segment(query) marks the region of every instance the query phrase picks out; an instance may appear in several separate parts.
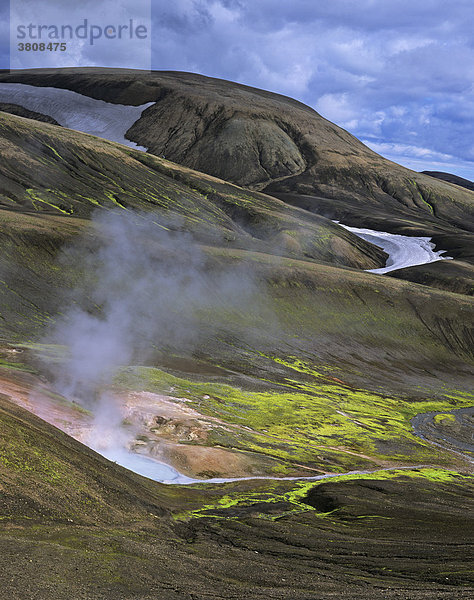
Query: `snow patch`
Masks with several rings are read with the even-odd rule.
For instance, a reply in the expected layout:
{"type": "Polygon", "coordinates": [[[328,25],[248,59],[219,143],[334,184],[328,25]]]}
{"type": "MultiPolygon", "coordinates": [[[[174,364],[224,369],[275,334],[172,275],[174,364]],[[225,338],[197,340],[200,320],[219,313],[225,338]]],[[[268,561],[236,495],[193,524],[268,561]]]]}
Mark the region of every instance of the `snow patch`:
{"type": "Polygon", "coordinates": [[[444,260],[451,259],[451,257],[441,255],[446,251],[444,250],[434,251],[435,246],[430,237],[413,237],[361,228],[349,227],[337,221],[333,221],[363,239],[381,248],[389,255],[385,267],[375,269],[367,270],[368,272],[382,274],[402,268],[444,260]]]}
{"type": "Polygon", "coordinates": [[[68,90],[51,87],[40,87],[17,83],[5,83],[0,85],[0,102],[17,104],[27,109],[52,117],[62,126],[116,142],[145,152],[147,149],[125,139],[125,133],[140,117],[144,110],[155,103],[151,102],[138,106],[114,104],[99,100],[68,90]]]}

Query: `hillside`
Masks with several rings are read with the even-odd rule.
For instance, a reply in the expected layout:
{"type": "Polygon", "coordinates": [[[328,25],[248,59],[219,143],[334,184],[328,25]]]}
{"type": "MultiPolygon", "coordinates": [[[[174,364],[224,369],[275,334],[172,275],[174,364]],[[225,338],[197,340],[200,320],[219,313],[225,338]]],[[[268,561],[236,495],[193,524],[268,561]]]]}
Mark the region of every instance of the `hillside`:
{"type": "Polygon", "coordinates": [[[188,73],[160,72],[149,73],[91,68],[87,69],[40,70],[2,74],[0,81],[64,88],[112,103],[136,105],[154,102],[127,132],[127,137],[157,155],[164,156],[172,161],[246,187],[282,193],[295,193],[346,201],[350,207],[364,206],[376,211],[409,215],[420,214],[429,220],[432,214],[464,229],[472,196],[425,175],[413,172],[382,158],[345,131],[326,120],[309,107],[286,97],[230,82],[188,73]]]}
{"type": "MultiPolygon", "coordinates": [[[[223,260],[240,261],[254,266],[267,279],[284,284],[277,287],[278,303],[284,311],[284,298],[294,298],[299,313],[291,316],[288,325],[293,330],[305,314],[298,302],[318,305],[318,312],[306,315],[309,321],[301,326],[308,336],[294,338],[291,344],[302,349],[315,345],[326,356],[326,335],[340,337],[342,331],[355,331],[350,337],[356,347],[367,345],[366,335],[382,349],[394,333],[383,330],[390,325],[391,315],[409,320],[399,328],[424,330],[436,353],[442,348],[451,355],[469,355],[470,335],[456,316],[458,310],[464,312],[470,305],[460,298],[355,271],[335,269],[330,264],[367,268],[383,264],[385,253],[323,217],[289,206],[270,196],[242,189],[147,154],[87,135],[3,113],[0,119],[2,130],[1,145],[4,159],[0,168],[2,177],[0,187],[3,258],[7,278],[3,286],[2,328],[11,339],[31,338],[58,309],[61,296],[56,290],[68,285],[63,276],[78,277],[75,273],[58,271],[53,262],[61,247],[86,227],[91,214],[98,210],[135,210],[152,215],[156,224],[192,232],[196,240],[208,248],[207,252],[223,260]],[[421,322],[415,307],[427,297],[432,301],[421,322]],[[368,331],[359,321],[363,314],[377,326],[368,331]],[[436,331],[441,325],[445,338],[439,338],[436,331]],[[334,306],[341,306],[335,319],[334,306]],[[313,338],[311,330],[321,332],[313,338]]],[[[421,354],[403,344],[397,346],[397,355],[408,357],[431,355],[427,347],[421,354]]],[[[348,345],[343,344],[338,359],[349,355],[348,345]]],[[[413,335],[415,346],[423,338],[413,335]]],[[[362,361],[367,348],[355,361],[362,361]]],[[[280,321],[285,322],[289,316],[281,315],[280,321]]]]}
{"type": "Polygon", "coordinates": [[[446,181],[467,189],[474,191],[474,183],[464,178],[454,175],[450,173],[435,171],[423,171],[422,173],[441,180],[446,181]]]}
{"type": "Polygon", "coordinates": [[[69,89],[107,102],[149,106],[127,132],[130,146],[69,128],[43,110],[22,107],[17,100],[0,105],[0,398],[0,559],[2,592],[14,600],[115,599],[360,599],[399,598],[456,600],[471,597],[474,586],[468,566],[472,548],[468,536],[472,503],[472,372],[474,340],[473,261],[470,226],[473,192],[402,168],[376,155],[353,137],[294,100],[252,88],[190,74],[66,69],[0,75],[0,80],[69,89]],[[432,238],[454,258],[392,271],[388,276],[365,272],[384,265],[388,254],[331,220],[387,231],[432,238]],[[123,468],[106,451],[118,448],[130,457],[156,465],[161,461],[194,481],[164,485],[123,468]]]}
{"type": "MultiPolygon", "coordinates": [[[[18,82],[34,86],[62,88],[114,104],[137,106],[152,102],[126,132],[126,137],[155,155],[247,188],[263,191],[304,210],[352,225],[409,235],[426,235],[432,237],[438,247],[449,251],[451,257],[472,264],[472,244],[468,233],[474,228],[473,211],[474,196],[471,191],[438,179],[406,169],[379,156],[347,132],[326,120],[310,108],[290,98],[230,82],[188,73],[166,72],[149,72],[89,68],[85,69],[38,70],[2,74],[0,83],[18,82]]],[[[445,271],[451,267],[445,266],[439,277],[430,276],[431,284],[446,289],[445,271]]],[[[452,264],[452,278],[456,277],[457,265],[452,264]]],[[[474,267],[470,267],[468,277],[472,279],[474,267]]],[[[411,271],[401,275],[410,279],[411,271]]],[[[416,274],[414,281],[424,281],[416,274]]]]}
{"type": "Polygon", "coordinates": [[[463,586],[468,558],[466,543],[467,524],[459,515],[468,514],[468,481],[454,474],[438,480],[435,471],[398,473],[389,481],[373,479],[319,485],[308,499],[296,483],[282,482],[279,487],[246,482],[193,489],[164,487],[119,468],[2,397],[0,401],[1,460],[2,484],[0,547],[3,594],[12,599],[58,600],[68,597],[100,598],[160,598],[171,600],[185,597],[214,598],[295,598],[295,594],[312,595],[316,586],[319,598],[395,598],[407,593],[416,598],[468,598],[471,588],[463,586]],[[241,499],[243,503],[224,510],[230,519],[210,517],[204,512],[224,495],[241,499]],[[340,506],[337,516],[318,518],[313,507],[324,503],[340,506]],[[177,515],[192,511],[205,513],[187,522],[177,515]],[[280,512],[288,515],[280,520],[268,519],[280,512]],[[391,567],[389,578],[384,573],[388,560],[391,567]],[[250,491],[253,504],[244,502],[250,491]],[[396,551],[397,561],[388,559],[396,551]],[[384,503],[377,502],[383,493],[384,503]]]}

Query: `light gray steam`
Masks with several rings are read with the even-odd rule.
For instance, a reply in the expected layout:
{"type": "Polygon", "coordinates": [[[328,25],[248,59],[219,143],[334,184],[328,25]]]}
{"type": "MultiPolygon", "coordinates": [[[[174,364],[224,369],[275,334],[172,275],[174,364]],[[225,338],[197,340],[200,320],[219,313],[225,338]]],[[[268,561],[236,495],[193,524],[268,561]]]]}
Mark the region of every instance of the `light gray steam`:
{"type": "Polygon", "coordinates": [[[241,339],[246,326],[252,332],[252,319],[268,324],[268,302],[246,264],[213,258],[212,253],[204,252],[190,234],[177,230],[179,223],[174,217],[167,220],[168,228],[157,223],[157,218],[166,224],[162,215],[140,214],[122,210],[97,212],[86,234],[65,250],[61,259],[62,269],[76,275],[78,282],[64,300],[65,309],[44,341],[68,348],[62,360],[49,367],[57,391],[90,410],[93,416],[90,426],[81,437],[82,441],[108,458],[130,469],[158,480],[190,481],[171,467],[132,453],[129,447],[137,432],[123,426],[125,406],[111,388],[114,377],[121,366],[153,363],[153,355],[168,352],[189,356],[196,349],[208,348],[219,336],[219,328],[234,331],[241,339]]]}
{"type": "Polygon", "coordinates": [[[261,294],[251,274],[242,266],[219,266],[208,258],[189,234],[178,231],[171,231],[151,221],[151,215],[138,215],[129,211],[103,212],[96,213],[93,221],[95,230],[93,238],[85,238],[65,254],[63,261],[68,268],[82,271],[81,283],[69,296],[69,307],[58,321],[48,337],[48,341],[68,347],[69,355],[55,375],[58,390],[88,406],[93,406],[97,392],[110,383],[118,366],[143,363],[154,349],[190,352],[197,343],[212,336],[219,322],[225,321],[225,315],[252,305],[254,309],[261,303],[261,294]]]}
{"type": "MultiPolygon", "coordinates": [[[[185,355],[215,339],[218,328],[233,320],[236,315],[256,314],[265,307],[260,290],[245,265],[221,263],[207,255],[189,233],[169,229],[155,222],[156,215],[137,214],[130,211],[100,211],[94,216],[92,227],[74,246],[67,249],[61,258],[62,268],[78,275],[79,282],[64,300],[66,308],[44,341],[68,348],[66,357],[52,367],[55,389],[71,400],[79,403],[92,411],[93,421],[82,441],[105,456],[132,470],[160,480],[189,481],[171,467],[133,454],[127,449],[136,432],[123,428],[124,408],[109,388],[119,367],[135,364],[146,364],[155,353],[168,351],[185,355]]],[[[179,223],[169,218],[168,225],[176,229],[179,223]]]]}

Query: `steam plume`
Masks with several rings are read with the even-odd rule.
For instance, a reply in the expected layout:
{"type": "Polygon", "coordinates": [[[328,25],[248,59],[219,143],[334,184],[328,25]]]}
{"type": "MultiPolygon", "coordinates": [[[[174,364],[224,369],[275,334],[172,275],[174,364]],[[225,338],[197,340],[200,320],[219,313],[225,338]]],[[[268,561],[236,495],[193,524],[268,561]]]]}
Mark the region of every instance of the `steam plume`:
{"type": "Polygon", "coordinates": [[[59,390],[89,406],[93,405],[96,392],[111,382],[118,366],[136,364],[147,359],[153,349],[189,352],[198,342],[211,337],[216,324],[211,317],[246,306],[259,304],[259,292],[253,278],[243,266],[219,267],[211,261],[189,234],[178,231],[170,231],[152,222],[150,215],[139,215],[129,211],[107,212],[103,211],[96,214],[93,220],[95,231],[93,238],[84,238],[64,256],[63,263],[83,273],[80,284],[69,296],[69,308],[57,322],[49,336],[49,341],[67,346],[69,355],[56,374],[57,386],[59,390]]]}

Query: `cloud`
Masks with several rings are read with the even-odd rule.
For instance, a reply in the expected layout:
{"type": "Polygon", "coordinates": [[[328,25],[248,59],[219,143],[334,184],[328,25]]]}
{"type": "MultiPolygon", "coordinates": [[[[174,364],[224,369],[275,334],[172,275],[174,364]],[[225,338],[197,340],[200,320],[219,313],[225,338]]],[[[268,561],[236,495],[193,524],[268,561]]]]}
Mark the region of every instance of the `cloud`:
{"type": "Polygon", "coordinates": [[[9,3],[5,4],[0,4],[0,68],[3,69],[9,68],[9,35],[10,33],[9,28],[10,16],[9,3]]]}
{"type": "Polygon", "coordinates": [[[474,134],[473,105],[474,45],[472,40],[473,16],[471,0],[454,0],[447,6],[445,0],[385,0],[381,2],[373,0],[333,0],[329,3],[316,3],[312,0],[294,0],[290,4],[273,0],[210,0],[204,1],[181,0],[175,4],[160,0],[154,2],[153,20],[154,34],[153,65],[155,69],[193,71],[216,77],[228,79],[292,96],[308,104],[358,137],[377,137],[377,143],[405,144],[411,147],[430,148],[434,153],[445,154],[465,165],[474,160],[472,141],[474,134]]]}
{"type": "MultiPolygon", "coordinates": [[[[434,153],[449,155],[461,165],[473,163],[470,178],[474,178],[474,85],[474,13],[471,0],[383,0],[334,0],[330,2],[257,0],[152,0],[152,65],[154,69],[190,71],[239,82],[291,96],[311,106],[358,137],[380,144],[385,143],[430,149],[434,153]]],[[[142,59],[138,50],[117,51],[109,44],[96,49],[86,45],[68,58],[76,65],[132,66],[142,59]]],[[[141,0],[103,0],[99,5],[115,18],[135,15],[141,0]]],[[[69,15],[83,14],[84,4],[70,0],[68,6],[69,15]]],[[[403,164],[412,157],[399,155],[403,164]]],[[[425,168],[431,168],[428,156],[425,168]]]]}
{"type": "Polygon", "coordinates": [[[460,160],[453,156],[417,146],[413,146],[406,144],[376,142],[369,139],[362,139],[361,141],[378,153],[386,158],[416,171],[428,170],[454,172],[460,176],[469,179],[472,175],[472,162],[460,160]],[[426,168],[428,163],[431,168],[426,168]]]}
{"type": "Polygon", "coordinates": [[[102,66],[140,68],[149,69],[151,65],[151,29],[150,0],[84,0],[79,3],[72,0],[61,1],[55,0],[11,0],[11,37],[10,60],[11,68],[29,68],[79,66],[102,66]],[[41,42],[66,42],[66,50],[24,49],[18,45],[22,43],[36,43],[41,42]],[[72,39],[68,28],[61,36],[62,26],[71,27],[75,32],[77,27],[87,22],[86,26],[79,32],[87,39],[80,39],[74,34],[72,39]],[[144,38],[143,30],[137,35],[136,27],[140,24],[148,28],[148,37],[144,38]],[[133,19],[133,35],[129,36],[130,28],[130,19],[133,19]],[[49,37],[55,35],[54,28],[58,30],[58,37],[49,37]],[[123,26],[121,30],[118,36],[119,26],[123,26]]]}

